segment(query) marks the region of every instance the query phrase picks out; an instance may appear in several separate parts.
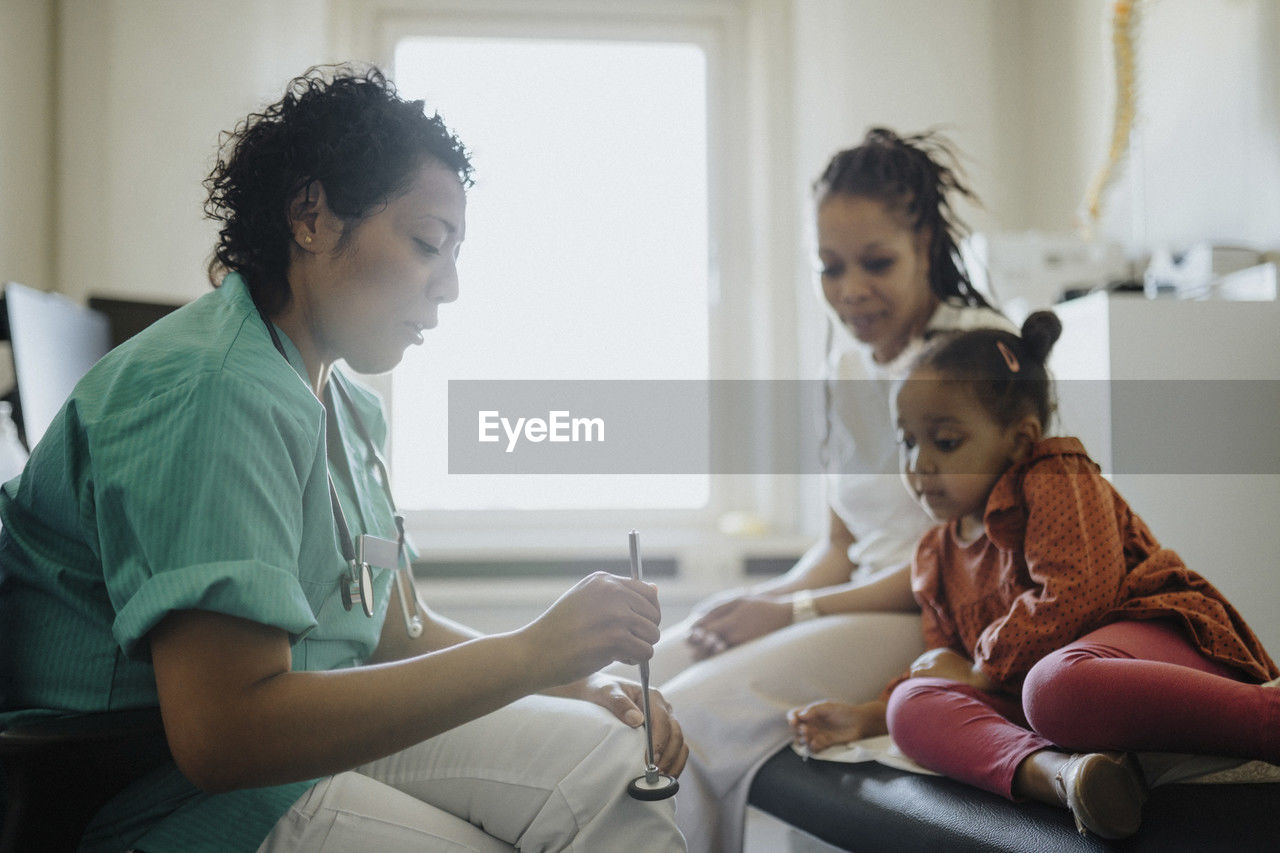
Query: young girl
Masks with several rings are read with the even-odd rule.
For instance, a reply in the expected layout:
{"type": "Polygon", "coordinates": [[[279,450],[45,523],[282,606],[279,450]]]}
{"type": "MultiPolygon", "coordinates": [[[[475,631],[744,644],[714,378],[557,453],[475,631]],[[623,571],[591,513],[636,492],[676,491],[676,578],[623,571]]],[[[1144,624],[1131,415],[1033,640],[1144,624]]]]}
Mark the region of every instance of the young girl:
{"type": "Polygon", "coordinates": [[[911,578],[928,649],[877,701],[858,705],[826,701],[791,711],[789,719],[798,739],[812,750],[889,731],[902,751],[928,768],[1012,799],[1030,798],[1070,808],[1080,830],[1115,839],[1137,832],[1147,790],[1130,750],[1175,751],[1280,761],[1280,691],[1262,686],[1278,669],[1236,611],[1212,585],[1163,547],[1103,477],[1077,439],[1042,437],[1053,407],[1045,360],[1062,327],[1054,314],[1039,311],[1026,320],[1021,337],[997,330],[976,330],[937,339],[923,352],[895,395],[904,482],[912,495],[940,525],[927,533],[918,546],[911,578]]]}

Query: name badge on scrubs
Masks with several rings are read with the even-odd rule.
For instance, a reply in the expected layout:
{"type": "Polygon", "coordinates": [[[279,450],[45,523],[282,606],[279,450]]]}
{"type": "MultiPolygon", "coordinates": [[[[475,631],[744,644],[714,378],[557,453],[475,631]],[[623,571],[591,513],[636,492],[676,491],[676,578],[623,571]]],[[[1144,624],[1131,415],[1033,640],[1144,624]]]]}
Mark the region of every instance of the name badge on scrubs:
{"type": "Polygon", "coordinates": [[[352,567],[352,571],[343,575],[342,601],[345,609],[350,611],[358,602],[367,616],[372,617],[374,610],[374,599],[372,577],[372,570],[376,568],[393,570],[398,566],[399,547],[397,542],[362,533],[357,539],[357,555],[352,567]]]}

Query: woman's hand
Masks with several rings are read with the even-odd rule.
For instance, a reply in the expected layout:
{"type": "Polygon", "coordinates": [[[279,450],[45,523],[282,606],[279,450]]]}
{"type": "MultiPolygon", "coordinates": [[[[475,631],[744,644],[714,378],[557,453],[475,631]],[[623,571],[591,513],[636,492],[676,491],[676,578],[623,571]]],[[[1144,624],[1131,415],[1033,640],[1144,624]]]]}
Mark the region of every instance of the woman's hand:
{"type": "Polygon", "coordinates": [[[531,666],[540,668],[536,678],[544,686],[563,685],[579,680],[615,661],[631,663],[649,659],[660,634],[658,627],[660,616],[656,587],[650,584],[621,577],[605,572],[596,572],[576,584],[540,616],[514,634],[529,651],[525,658],[531,666]]]}
{"type": "MultiPolygon", "coordinates": [[[[644,724],[641,685],[633,681],[616,678],[597,673],[578,682],[548,691],[548,694],[587,701],[599,705],[612,713],[628,726],[639,728],[644,724]]],[[[673,715],[671,706],[657,689],[650,688],[649,693],[654,755],[654,761],[661,771],[677,777],[685,767],[689,752],[681,727],[673,715]]]]}
{"type": "Polygon", "coordinates": [[[929,650],[920,655],[910,666],[910,676],[915,677],[935,677],[969,685],[983,691],[990,692],[996,689],[995,683],[985,676],[972,660],[948,648],[939,648],[929,650]]]}
{"type": "Polygon", "coordinates": [[[797,742],[812,752],[818,752],[833,745],[851,742],[887,733],[886,702],[876,701],[857,704],[825,700],[790,710],[787,714],[787,719],[797,742]]]}
{"type": "Polygon", "coordinates": [[[693,648],[694,657],[700,660],[790,625],[792,621],[792,608],[788,602],[766,596],[749,594],[739,596],[712,608],[692,624],[687,640],[693,648]]]}

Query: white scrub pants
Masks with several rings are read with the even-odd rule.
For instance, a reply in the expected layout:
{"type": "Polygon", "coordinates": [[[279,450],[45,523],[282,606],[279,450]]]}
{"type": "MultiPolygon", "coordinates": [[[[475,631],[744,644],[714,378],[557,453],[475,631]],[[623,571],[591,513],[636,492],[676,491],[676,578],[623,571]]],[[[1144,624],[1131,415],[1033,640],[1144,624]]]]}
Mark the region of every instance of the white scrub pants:
{"type": "Polygon", "coordinates": [[[924,650],[919,614],[867,613],[823,617],[782,629],[700,662],[694,662],[687,642],[688,621],[672,628],[656,647],[650,677],[671,704],[691,751],[677,797],[677,820],[692,853],[738,853],[742,849],[746,803],[752,779],[762,763],[793,739],[784,715],[791,708],[826,698],[855,702],[872,700],[924,650]]]}
{"type": "Polygon", "coordinates": [[[295,803],[259,848],[259,853],[306,851],[384,853],[436,851],[577,851],[589,853],[617,850],[682,851],[686,848],[674,820],[673,801],[639,802],[626,795],[627,782],[644,772],[644,731],[629,728],[604,709],[586,702],[532,696],[383,759],[321,781],[295,803]]]}

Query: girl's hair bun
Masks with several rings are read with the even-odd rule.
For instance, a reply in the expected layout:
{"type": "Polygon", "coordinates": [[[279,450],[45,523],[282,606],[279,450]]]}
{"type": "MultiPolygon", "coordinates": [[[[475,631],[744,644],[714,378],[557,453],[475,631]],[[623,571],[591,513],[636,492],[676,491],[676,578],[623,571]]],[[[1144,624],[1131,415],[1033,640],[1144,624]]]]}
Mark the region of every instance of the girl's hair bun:
{"type": "Polygon", "coordinates": [[[1026,355],[1042,363],[1046,361],[1049,354],[1061,334],[1062,324],[1058,317],[1051,311],[1044,310],[1031,313],[1023,323],[1021,329],[1022,346],[1026,355]]]}

